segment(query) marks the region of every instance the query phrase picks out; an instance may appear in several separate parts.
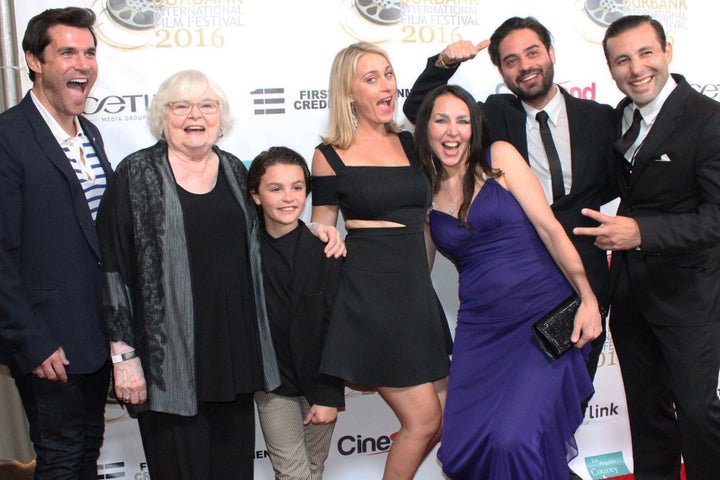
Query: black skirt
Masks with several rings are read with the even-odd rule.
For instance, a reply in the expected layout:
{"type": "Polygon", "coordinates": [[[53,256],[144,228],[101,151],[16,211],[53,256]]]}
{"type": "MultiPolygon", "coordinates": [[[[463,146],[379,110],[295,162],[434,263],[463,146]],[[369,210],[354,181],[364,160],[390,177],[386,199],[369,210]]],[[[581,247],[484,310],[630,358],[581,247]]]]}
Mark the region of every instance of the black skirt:
{"type": "Polygon", "coordinates": [[[348,254],[345,260],[322,360],[321,371],[360,386],[408,387],[433,381],[448,376],[451,340],[447,321],[431,282],[424,240],[423,224],[409,227],[350,229],[346,240],[348,254]]]}

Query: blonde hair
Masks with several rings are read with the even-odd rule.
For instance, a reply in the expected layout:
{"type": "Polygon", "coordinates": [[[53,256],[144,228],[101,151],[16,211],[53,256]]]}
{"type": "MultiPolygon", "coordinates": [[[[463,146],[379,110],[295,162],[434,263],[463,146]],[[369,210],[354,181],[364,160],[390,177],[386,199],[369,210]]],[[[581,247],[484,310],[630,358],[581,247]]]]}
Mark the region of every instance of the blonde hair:
{"type": "Polygon", "coordinates": [[[152,134],[157,138],[163,138],[163,125],[166,112],[165,107],[170,103],[182,100],[191,100],[200,96],[209,88],[216,95],[220,105],[220,129],[221,135],[227,134],[233,124],[228,99],[220,87],[212,81],[202,72],[195,70],[184,70],[176,73],[164,80],[161,84],[153,100],[148,113],[148,123],[152,134]]]}
{"type": "MultiPolygon", "coordinates": [[[[373,53],[381,55],[391,64],[388,54],[381,48],[369,42],[359,42],[350,45],[338,52],[332,64],[329,82],[329,127],[328,134],[321,138],[323,142],[344,149],[348,148],[354,139],[357,128],[353,119],[353,113],[350,98],[351,91],[357,70],[357,65],[361,56],[367,53],[373,53]]],[[[403,128],[393,120],[385,124],[385,128],[388,133],[399,133],[403,128]]],[[[397,91],[395,91],[393,104],[395,112],[397,108],[397,91]]]]}

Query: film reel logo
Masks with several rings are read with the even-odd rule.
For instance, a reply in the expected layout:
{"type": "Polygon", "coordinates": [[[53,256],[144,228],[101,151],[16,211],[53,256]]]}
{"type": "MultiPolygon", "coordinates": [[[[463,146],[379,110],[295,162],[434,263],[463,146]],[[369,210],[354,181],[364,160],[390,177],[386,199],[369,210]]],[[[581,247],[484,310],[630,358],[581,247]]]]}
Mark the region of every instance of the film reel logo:
{"type": "Polygon", "coordinates": [[[401,22],[403,12],[402,7],[402,2],[399,0],[355,0],[355,7],[357,11],[363,18],[372,23],[379,25],[391,25],[401,22]]]}
{"type": "Polygon", "coordinates": [[[602,27],[607,27],[613,22],[621,17],[626,13],[623,4],[623,0],[585,0],[584,5],[585,11],[589,18],[602,27]]]}
{"type": "Polygon", "coordinates": [[[397,35],[397,27],[403,19],[403,0],[342,0],[340,7],[340,17],[342,26],[349,35],[359,40],[380,43],[388,41],[397,35]]]}
{"type": "Polygon", "coordinates": [[[152,28],[154,24],[154,13],[153,0],[106,0],[106,9],[111,19],[120,25],[133,30],[144,30],[152,28]]]}
{"type": "Polygon", "coordinates": [[[576,0],[576,9],[573,14],[574,18],[573,22],[576,32],[582,37],[590,43],[597,44],[601,43],[606,28],[613,22],[626,14],[626,8],[624,4],[624,0],[576,0]]]}
{"type": "Polygon", "coordinates": [[[163,7],[160,0],[94,0],[92,7],[98,18],[96,32],[99,38],[108,45],[122,49],[135,49],[144,47],[152,42],[156,15],[163,7]]]}

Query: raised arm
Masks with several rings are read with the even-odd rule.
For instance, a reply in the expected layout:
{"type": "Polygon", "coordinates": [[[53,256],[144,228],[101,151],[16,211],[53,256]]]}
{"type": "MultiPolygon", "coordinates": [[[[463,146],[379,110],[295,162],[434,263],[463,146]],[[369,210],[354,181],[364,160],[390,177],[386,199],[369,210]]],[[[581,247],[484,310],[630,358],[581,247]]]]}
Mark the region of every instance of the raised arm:
{"type": "Polygon", "coordinates": [[[403,106],[403,111],[408,120],[414,124],[420,105],[426,94],[436,87],[446,84],[454,74],[461,63],[474,58],[478,53],[489,45],[489,40],[484,40],[478,44],[465,40],[460,40],[449,45],[439,54],[429,58],[425,69],[416,80],[403,106]]]}

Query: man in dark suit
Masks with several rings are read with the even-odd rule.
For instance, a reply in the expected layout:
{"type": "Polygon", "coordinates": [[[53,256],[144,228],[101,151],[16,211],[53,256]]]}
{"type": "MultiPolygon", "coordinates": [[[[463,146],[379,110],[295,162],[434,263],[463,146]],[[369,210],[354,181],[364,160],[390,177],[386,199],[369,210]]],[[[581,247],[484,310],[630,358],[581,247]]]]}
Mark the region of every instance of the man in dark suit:
{"type": "Polygon", "coordinates": [[[104,406],[109,383],[109,357],[100,317],[100,298],[103,278],[94,223],[95,213],[111,170],[99,131],[81,116],[87,96],[97,77],[96,39],[92,29],[96,16],[90,9],[64,8],[47,10],[29,20],[22,44],[33,87],[20,104],[0,114],[0,362],[9,366],[14,377],[30,424],[30,434],[37,456],[36,479],[97,479],[96,464],[104,432],[104,406]]]}
{"type": "MultiPolygon", "coordinates": [[[[462,62],[472,59],[487,46],[492,61],[497,67],[506,85],[514,94],[492,94],[482,103],[492,140],[503,140],[513,144],[528,162],[541,183],[555,216],[565,229],[581,257],[589,280],[600,305],[607,306],[609,302],[609,282],[607,260],[605,253],[595,248],[591,239],[573,236],[571,232],[573,227],[594,225],[593,221],[581,215],[582,207],[598,209],[606,199],[606,183],[612,156],[612,143],[615,137],[614,115],[611,107],[587,100],[575,98],[561,87],[553,83],[555,56],[549,31],[534,18],[511,17],[495,30],[490,40],[476,44],[461,40],[450,45],[438,55],[430,58],[425,69],[415,82],[403,108],[405,115],[413,122],[425,94],[437,86],[447,83],[462,62]],[[554,175],[536,117],[540,111],[547,111],[549,119],[548,124],[560,165],[559,175],[554,175]],[[562,190],[554,192],[553,183],[562,190]]],[[[605,338],[605,332],[594,341],[587,366],[590,376],[594,377],[605,338]]]]}
{"type": "Polygon", "coordinates": [[[628,96],[617,105],[617,128],[623,135],[616,145],[617,180],[621,201],[615,218],[590,210],[584,213],[602,224],[596,228],[578,228],[575,233],[595,236],[598,248],[613,251],[611,274],[613,297],[610,323],[624,381],[632,439],[635,478],[639,480],[680,479],[680,457],[684,459],[688,480],[718,479],[720,470],[720,104],[695,91],[682,76],[668,73],[673,51],[660,24],[649,16],[627,16],[608,26],[603,43],[609,69],[619,89],[628,96]]]}

